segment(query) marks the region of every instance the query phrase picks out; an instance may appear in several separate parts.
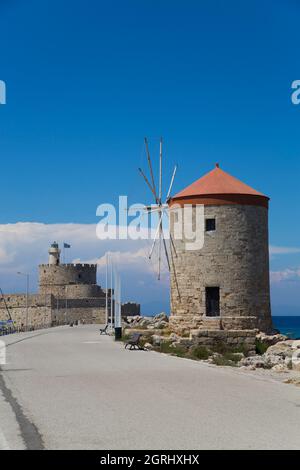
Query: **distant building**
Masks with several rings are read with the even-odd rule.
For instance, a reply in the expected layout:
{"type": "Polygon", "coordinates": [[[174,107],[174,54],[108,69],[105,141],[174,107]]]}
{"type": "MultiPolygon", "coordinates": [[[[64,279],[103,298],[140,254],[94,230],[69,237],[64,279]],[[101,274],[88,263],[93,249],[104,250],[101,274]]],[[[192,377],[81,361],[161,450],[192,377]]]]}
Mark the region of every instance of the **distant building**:
{"type": "Polygon", "coordinates": [[[121,313],[122,317],[129,316],[139,316],[141,313],[140,304],[131,302],[126,302],[128,303],[123,303],[121,307],[121,313]]]}

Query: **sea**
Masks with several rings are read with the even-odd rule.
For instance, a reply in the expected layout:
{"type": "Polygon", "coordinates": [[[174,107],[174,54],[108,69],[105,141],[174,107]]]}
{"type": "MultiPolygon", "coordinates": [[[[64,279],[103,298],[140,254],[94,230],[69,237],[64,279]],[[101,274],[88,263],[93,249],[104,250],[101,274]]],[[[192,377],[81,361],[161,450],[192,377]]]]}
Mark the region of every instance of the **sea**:
{"type": "Polygon", "coordinates": [[[273,316],[272,318],[274,327],[280,331],[280,333],[281,333],[287,336],[292,339],[300,339],[300,316],[273,316]]]}

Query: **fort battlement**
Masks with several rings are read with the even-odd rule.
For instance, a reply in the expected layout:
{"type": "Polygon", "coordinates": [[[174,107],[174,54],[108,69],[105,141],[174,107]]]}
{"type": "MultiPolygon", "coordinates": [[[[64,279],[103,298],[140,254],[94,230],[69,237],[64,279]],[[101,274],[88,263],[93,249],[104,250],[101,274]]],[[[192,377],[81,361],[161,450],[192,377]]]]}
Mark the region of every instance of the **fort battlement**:
{"type": "Polygon", "coordinates": [[[97,265],[81,264],[61,264],[57,265],[39,265],[39,279],[40,291],[45,292],[45,288],[48,292],[52,286],[61,286],[81,284],[92,285],[96,285],[96,281],[97,265]]]}
{"type": "MultiPolygon", "coordinates": [[[[75,267],[96,267],[97,265],[97,264],[79,263],[62,263],[64,264],[59,264],[59,266],[70,267],[68,266],[75,267]]],[[[49,267],[49,264],[41,264],[38,266],[43,267],[49,267]]]]}

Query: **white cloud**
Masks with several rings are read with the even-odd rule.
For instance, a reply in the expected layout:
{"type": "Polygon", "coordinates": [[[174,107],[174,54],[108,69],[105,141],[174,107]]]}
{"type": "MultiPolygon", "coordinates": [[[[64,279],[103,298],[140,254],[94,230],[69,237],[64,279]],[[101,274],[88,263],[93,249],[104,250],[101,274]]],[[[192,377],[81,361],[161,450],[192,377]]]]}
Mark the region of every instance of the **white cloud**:
{"type": "Polygon", "coordinates": [[[289,268],[279,271],[271,271],[270,276],[271,282],[274,283],[282,282],[287,281],[300,281],[300,268],[293,269],[289,268]]]}
{"type": "MultiPolygon", "coordinates": [[[[30,273],[30,281],[31,291],[37,291],[37,264],[48,263],[48,247],[55,239],[61,246],[64,241],[70,244],[71,248],[65,250],[65,262],[98,263],[99,283],[104,284],[105,274],[105,253],[110,252],[124,280],[124,293],[125,299],[141,302],[159,302],[163,299],[163,309],[168,302],[169,297],[168,290],[168,274],[165,260],[162,266],[162,282],[158,283],[156,274],[157,262],[155,256],[151,263],[148,258],[152,240],[99,240],[96,236],[96,224],[59,224],[21,223],[0,225],[0,286],[6,292],[24,291],[24,278],[17,275],[18,271],[30,273]]],[[[149,311],[145,313],[154,313],[149,311]]]]}
{"type": "Polygon", "coordinates": [[[276,246],[270,245],[269,251],[270,253],[270,255],[283,254],[291,254],[300,253],[300,248],[292,247],[288,247],[276,246]]]}

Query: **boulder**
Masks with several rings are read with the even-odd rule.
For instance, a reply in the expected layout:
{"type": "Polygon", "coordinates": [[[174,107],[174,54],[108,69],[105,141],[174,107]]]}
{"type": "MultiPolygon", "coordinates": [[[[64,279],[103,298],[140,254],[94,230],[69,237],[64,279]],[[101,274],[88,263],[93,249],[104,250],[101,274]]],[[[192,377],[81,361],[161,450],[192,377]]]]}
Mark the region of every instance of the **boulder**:
{"type": "Polygon", "coordinates": [[[291,360],[292,364],[292,368],[293,370],[300,371],[300,350],[296,349],[298,350],[293,350],[293,354],[291,360]]]}
{"type": "Polygon", "coordinates": [[[293,351],[294,350],[300,349],[300,340],[298,339],[299,340],[294,340],[291,347],[292,347],[293,351]]]}
{"type": "Polygon", "coordinates": [[[274,354],[268,354],[270,355],[265,354],[263,356],[269,366],[272,367],[279,364],[285,364],[285,359],[281,356],[274,354]]]}
{"type": "Polygon", "coordinates": [[[155,321],[153,322],[162,321],[160,320],[167,322],[169,322],[169,318],[167,314],[164,312],[162,312],[154,316],[153,320],[155,321]]]}
{"type": "Polygon", "coordinates": [[[144,349],[149,350],[153,350],[153,345],[147,342],[146,344],[145,342],[144,349]]]}
{"type": "Polygon", "coordinates": [[[293,340],[287,340],[285,341],[276,343],[268,348],[265,354],[267,356],[271,356],[275,355],[279,356],[283,358],[288,357],[292,357],[292,352],[293,354],[292,348],[293,340]]]}
{"type": "Polygon", "coordinates": [[[138,322],[142,317],[138,315],[132,317],[132,322],[138,322]]]}
{"type": "Polygon", "coordinates": [[[281,334],[267,335],[265,333],[261,332],[260,333],[256,335],[256,339],[257,339],[264,344],[268,345],[266,346],[271,346],[276,344],[276,343],[284,341],[288,339],[286,336],[281,334]]]}
{"type": "Polygon", "coordinates": [[[169,341],[172,342],[178,341],[179,340],[179,336],[174,333],[172,333],[169,337],[169,341]]]}
{"type": "Polygon", "coordinates": [[[167,327],[168,327],[168,322],[167,322],[163,320],[158,320],[160,321],[155,322],[153,326],[154,326],[155,329],[163,329],[167,327]]]}
{"type": "Polygon", "coordinates": [[[151,321],[151,320],[147,318],[143,318],[138,322],[140,323],[138,323],[140,327],[145,328],[149,325],[150,325],[151,321]]]}
{"type": "Polygon", "coordinates": [[[249,367],[250,365],[253,370],[255,369],[253,368],[270,368],[270,366],[266,360],[267,359],[263,356],[259,355],[255,355],[255,356],[246,357],[240,361],[240,365],[249,367]]]}

